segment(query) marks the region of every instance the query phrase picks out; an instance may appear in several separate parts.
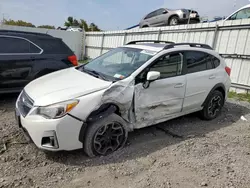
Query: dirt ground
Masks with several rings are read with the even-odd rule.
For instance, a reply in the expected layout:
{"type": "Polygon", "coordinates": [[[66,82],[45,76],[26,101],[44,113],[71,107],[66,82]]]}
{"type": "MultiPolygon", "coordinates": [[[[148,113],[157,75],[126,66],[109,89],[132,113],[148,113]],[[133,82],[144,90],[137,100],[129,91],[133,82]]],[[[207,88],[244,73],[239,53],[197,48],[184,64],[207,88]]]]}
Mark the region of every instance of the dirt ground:
{"type": "Polygon", "coordinates": [[[193,188],[198,187],[231,188],[250,188],[250,104],[231,100],[227,102],[220,117],[212,121],[202,121],[194,114],[180,118],[155,126],[136,131],[129,134],[129,140],[125,148],[109,156],[91,159],[87,158],[81,150],[70,152],[46,153],[37,149],[34,145],[25,143],[27,142],[15,124],[14,111],[15,95],[0,95],[0,188],[11,187],[34,187],[38,188],[49,187],[69,187],[120,188],[126,187],[137,188],[151,187],[156,188],[193,188]],[[244,116],[248,121],[243,120],[240,116],[244,116]]]}

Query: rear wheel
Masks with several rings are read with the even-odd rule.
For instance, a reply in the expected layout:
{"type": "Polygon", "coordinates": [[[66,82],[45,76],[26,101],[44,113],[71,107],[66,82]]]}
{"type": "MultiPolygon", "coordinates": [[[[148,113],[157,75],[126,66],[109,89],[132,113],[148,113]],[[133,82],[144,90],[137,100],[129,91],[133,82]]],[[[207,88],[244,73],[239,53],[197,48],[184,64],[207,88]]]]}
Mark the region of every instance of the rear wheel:
{"type": "Polygon", "coordinates": [[[203,110],[201,112],[201,117],[206,120],[210,120],[215,119],[219,115],[224,104],[224,97],[222,93],[220,91],[216,90],[210,95],[205,103],[203,110]]]}
{"type": "Polygon", "coordinates": [[[85,136],[84,146],[84,150],[86,154],[90,157],[99,156],[106,156],[123,147],[127,139],[128,133],[127,129],[126,128],[124,120],[119,116],[115,114],[114,114],[109,115],[109,116],[99,120],[90,124],[85,136]]]}
{"type": "Polygon", "coordinates": [[[176,16],[174,16],[170,18],[169,23],[170,26],[178,25],[179,23],[179,18],[176,16]]]}

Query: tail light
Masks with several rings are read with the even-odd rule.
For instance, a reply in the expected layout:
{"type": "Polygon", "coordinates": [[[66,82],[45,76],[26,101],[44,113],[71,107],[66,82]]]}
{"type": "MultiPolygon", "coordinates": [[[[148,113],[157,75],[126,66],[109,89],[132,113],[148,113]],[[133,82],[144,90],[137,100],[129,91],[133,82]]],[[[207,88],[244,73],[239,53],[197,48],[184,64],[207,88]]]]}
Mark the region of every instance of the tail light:
{"type": "Polygon", "coordinates": [[[230,69],[227,65],[225,68],[225,70],[230,77],[231,71],[231,67],[230,69]]]}
{"type": "Polygon", "coordinates": [[[78,66],[78,63],[76,55],[71,55],[73,56],[69,56],[68,59],[74,66],[78,66]]]}

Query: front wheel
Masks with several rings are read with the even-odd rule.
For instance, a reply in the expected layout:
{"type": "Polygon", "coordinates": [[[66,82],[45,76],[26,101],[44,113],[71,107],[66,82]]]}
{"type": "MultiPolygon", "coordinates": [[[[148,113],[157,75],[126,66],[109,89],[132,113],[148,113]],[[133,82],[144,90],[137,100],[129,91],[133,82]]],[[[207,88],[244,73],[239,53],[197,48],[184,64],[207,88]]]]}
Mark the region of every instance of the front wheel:
{"type": "Polygon", "coordinates": [[[106,156],[123,147],[127,140],[128,132],[126,128],[125,121],[119,116],[115,114],[111,114],[111,115],[90,124],[85,135],[84,148],[85,153],[90,157],[99,156],[106,156]]]}
{"type": "Polygon", "coordinates": [[[220,91],[216,90],[208,97],[208,98],[206,102],[205,103],[203,110],[201,111],[201,115],[202,119],[209,120],[215,119],[220,113],[224,104],[224,99],[223,95],[220,91]]]}
{"type": "Polygon", "coordinates": [[[172,16],[169,22],[169,25],[172,26],[178,25],[179,23],[179,18],[177,16],[173,16],[173,18],[172,16]]]}

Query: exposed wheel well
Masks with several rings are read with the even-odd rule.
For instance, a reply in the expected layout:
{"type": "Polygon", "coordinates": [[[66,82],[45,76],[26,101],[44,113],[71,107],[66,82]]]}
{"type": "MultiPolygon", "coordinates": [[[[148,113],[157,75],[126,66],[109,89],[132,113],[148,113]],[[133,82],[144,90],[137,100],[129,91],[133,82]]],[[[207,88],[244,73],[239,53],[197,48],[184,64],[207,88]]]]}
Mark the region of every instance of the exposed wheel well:
{"type": "Polygon", "coordinates": [[[112,103],[108,103],[101,105],[98,109],[90,113],[90,115],[86,118],[86,122],[85,123],[84,122],[80,131],[79,137],[79,141],[83,143],[85,137],[86,131],[88,128],[89,124],[90,124],[95,121],[97,121],[97,120],[107,116],[113,113],[118,114],[116,115],[121,116],[120,110],[118,106],[112,103]]]}
{"type": "Polygon", "coordinates": [[[146,28],[150,26],[147,25],[143,25],[142,28],[146,28]]]}
{"type": "Polygon", "coordinates": [[[95,121],[96,120],[109,115],[112,113],[114,113],[120,116],[121,116],[120,110],[118,106],[112,103],[108,103],[101,105],[98,109],[92,112],[91,113],[88,117],[87,120],[87,122],[95,121]]]}
{"type": "Polygon", "coordinates": [[[203,107],[213,92],[214,91],[216,90],[221,92],[223,94],[224,100],[226,96],[226,91],[225,87],[222,83],[218,83],[220,84],[215,85],[209,93],[202,105],[203,107]]]}
{"type": "Polygon", "coordinates": [[[220,91],[223,95],[224,99],[226,96],[226,94],[224,88],[221,86],[218,87],[214,90],[220,91]]]}

